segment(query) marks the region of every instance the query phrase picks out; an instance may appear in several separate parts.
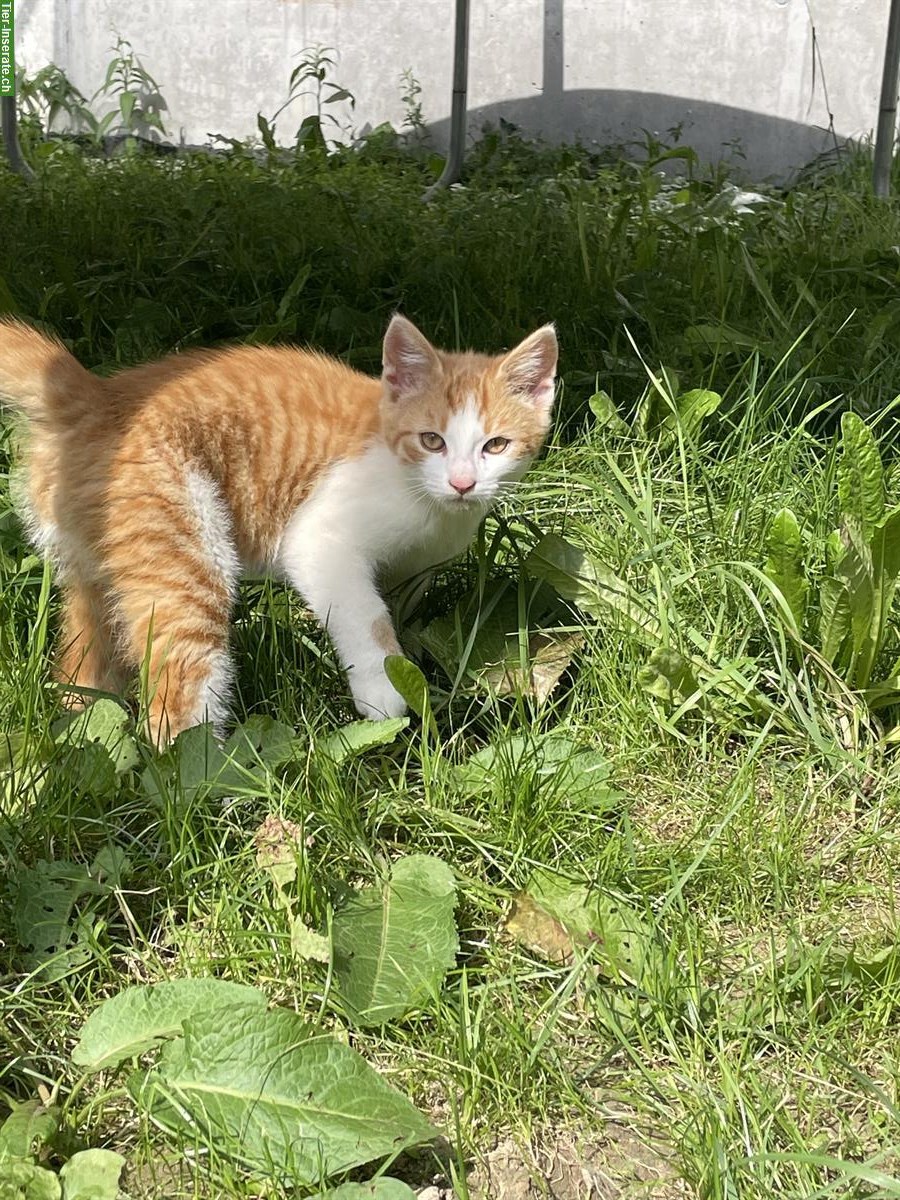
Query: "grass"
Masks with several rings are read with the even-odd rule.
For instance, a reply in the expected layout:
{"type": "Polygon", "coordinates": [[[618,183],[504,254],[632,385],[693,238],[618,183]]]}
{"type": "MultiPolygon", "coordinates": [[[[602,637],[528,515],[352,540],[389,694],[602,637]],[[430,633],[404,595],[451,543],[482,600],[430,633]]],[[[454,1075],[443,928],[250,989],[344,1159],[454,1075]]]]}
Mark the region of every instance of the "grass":
{"type": "MultiPolygon", "coordinates": [[[[683,713],[649,696],[639,679],[648,651],[626,623],[566,609],[555,620],[586,639],[547,704],[457,689],[426,654],[440,736],[431,740],[416,724],[396,743],[324,771],[315,746],[352,715],[330,648],[294,598],[272,583],[247,583],[235,618],[239,717],[266,713],[305,733],[309,749],[260,785],[223,801],[166,787],[151,803],[133,772],[105,793],[73,776],[62,749],[42,746],[60,708],[46,669],[55,609],[49,576],[24,545],[4,484],[0,534],[0,721],[8,743],[0,828],[6,893],[0,912],[0,1099],[57,1098],[70,1144],[115,1147],[127,1157],[130,1196],[252,1197],[261,1191],[212,1145],[176,1146],[136,1112],[116,1076],[82,1080],[69,1055],[81,1022],[100,1000],[130,983],[209,974],[249,983],[328,1028],[341,1024],[322,1006],[322,974],[291,956],[288,920],[255,862],[254,832],[270,813],[296,823],[303,834],[294,905],[321,929],[340,886],[373,879],[381,862],[415,849],[451,863],[459,878],[461,955],[435,1004],[422,1015],[349,1037],[360,1051],[446,1129],[447,1144],[410,1155],[393,1169],[417,1187],[452,1184],[461,1198],[532,1184],[534,1194],[643,1196],[749,1200],[789,1197],[898,1196],[898,771],[894,755],[868,729],[848,744],[837,705],[815,675],[798,670],[759,578],[767,519],[785,505],[820,539],[837,524],[835,415],[848,405],[877,418],[897,391],[899,209],[871,201],[855,159],[836,178],[808,179],[749,214],[736,214],[722,177],[666,186],[652,167],[546,154],[497,135],[475,153],[466,189],[422,206],[423,165],[383,149],[262,164],[248,155],[97,161],[63,148],[47,157],[34,187],[3,177],[6,256],[0,293],[6,305],[59,331],[88,365],[104,370],[179,346],[236,338],[309,340],[373,369],[385,316],[399,303],[439,342],[500,347],[548,317],[558,321],[564,352],[560,425],[544,459],[466,559],[448,569],[406,627],[411,653],[425,624],[486,578],[509,577],[519,616],[507,632],[527,634],[529,590],[519,564],[544,531],[558,532],[621,574],[682,648],[693,629],[722,661],[756,664],[778,720],[726,700],[683,713]],[[650,995],[624,987],[615,1006],[598,1002],[589,959],[559,966],[530,953],[502,932],[510,902],[539,866],[623,896],[645,917],[662,947],[662,984],[650,995]],[[476,797],[463,793],[451,768],[475,748],[551,731],[605,753],[622,799],[612,811],[500,755],[494,785],[476,797]],[[79,951],[52,980],[28,962],[27,889],[52,893],[43,863],[89,864],[112,843],[128,857],[118,887],[80,897],[67,923],[79,951]],[[718,387],[725,402],[696,437],[612,436],[586,409],[596,378],[630,414],[663,368],[687,387],[718,387]]],[[[879,424],[890,498],[899,499],[890,414],[879,424]]]]}

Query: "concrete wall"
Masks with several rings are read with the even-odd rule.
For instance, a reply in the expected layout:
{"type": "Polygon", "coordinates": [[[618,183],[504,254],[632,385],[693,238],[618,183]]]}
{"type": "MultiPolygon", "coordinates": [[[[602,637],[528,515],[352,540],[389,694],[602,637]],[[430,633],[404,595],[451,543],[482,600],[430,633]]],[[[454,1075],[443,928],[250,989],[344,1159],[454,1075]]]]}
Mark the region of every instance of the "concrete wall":
{"type": "MultiPolygon", "coordinates": [[[[729,142],[740,141],[750,176],[784,174],[834,143],[827,133],[830,111],[838,136],[866,136],[875,124],[889,0],[471,0],[470,129],[501,115],[548,138],[622,139],[683,124],[683,139],[711,160],[730,153],[729,142]]],[[[91,93],[102,79],[117,32],[131,42],[167,98],[169,137],[201,144],[211,132],[241,137],[256,133],[256,111],[270,114],[283,102],[298,50],[318,44],[336,47],[340,56],[334,78],[357,95],[354,126],[403,121],[399,75],[409,66],[421,82],[423,110],[441,144],[449,116],[454,0],[17,0],[17,59],[31,70],[54,60],[84,92],[91,93]]],[[[279,122],[279,135],[288,140],[302,115],[299,107],[279,122]]]]}

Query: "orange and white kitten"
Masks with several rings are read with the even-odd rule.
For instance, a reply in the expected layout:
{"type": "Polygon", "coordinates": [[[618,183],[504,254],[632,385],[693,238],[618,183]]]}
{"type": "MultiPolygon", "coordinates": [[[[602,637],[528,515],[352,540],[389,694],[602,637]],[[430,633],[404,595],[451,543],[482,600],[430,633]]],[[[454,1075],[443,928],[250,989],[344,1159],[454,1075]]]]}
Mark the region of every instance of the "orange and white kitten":
{"type": "Polygon", "coordinates": [[[546,325],[504,356],[440,352],[410,322],[398,314],[385,332],[382,379],[370,378],[320,354],[284,347],[240,347],[183,353],[103,379],[87,372],[61,344],[18,322],[0,323],[0,396],[26,415],[27,520],[31,537],[55,562],[65,598],[58,675],[76,688],[118,691],[142,661],[148,670],[150,735],[161,744],[204,719],[222,726],[233,673],[229,649],[229,619],[242,570],[265,571],[290,581],[327,628],[346,671],[357,710],[367,717],[402,714],[406,706],[383,672],[384,657],[401,652],[378,585],[401,581],[462,552],[505,485],[521,477],[549,430],[557,357],[555,329],[546,325]]]}

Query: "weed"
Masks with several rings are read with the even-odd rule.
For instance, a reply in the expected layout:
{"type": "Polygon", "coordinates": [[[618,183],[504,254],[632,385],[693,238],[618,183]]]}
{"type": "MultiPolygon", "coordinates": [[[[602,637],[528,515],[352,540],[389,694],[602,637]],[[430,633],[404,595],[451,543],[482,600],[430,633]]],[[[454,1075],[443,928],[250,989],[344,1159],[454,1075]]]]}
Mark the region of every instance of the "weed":
{"type": "Polygon", "coordinates": [[[299,100],[308,99],[314,110],[304,117],[296,131],[294,140],[297,149],[325,153],[330,145],[325,132],[342,129],[341,121],[329,106],[344,103],[348,104],[351,110],[355,107],[355,98],[347,89],[329,80],[329,72],[335,65],[334,51],[326,47],[315,47],[301,52],[299,65],[293,69],[289,81],[288,98],[268,120],[259,113],[257,124],[265,147],[271,153],[276,151],[275,126],[277,118],[299,100]]]}
{"type": "Polygon", "coordinates": [[[428,143],[430,137],[421,101],[422,87],[411,68],[406,68],[401,75],[402,92],[401,97],[405,113],[403,128],[409,131],[407,136],[411,142],[420,146],[428,143]]]}

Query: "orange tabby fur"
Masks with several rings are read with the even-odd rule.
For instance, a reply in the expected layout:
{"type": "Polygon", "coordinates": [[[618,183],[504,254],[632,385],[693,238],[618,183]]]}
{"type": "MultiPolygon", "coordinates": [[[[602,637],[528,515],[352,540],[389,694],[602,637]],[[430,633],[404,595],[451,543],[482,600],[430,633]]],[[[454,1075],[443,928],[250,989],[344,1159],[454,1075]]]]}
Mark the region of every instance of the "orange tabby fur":
{"type": "MultiPolygon", "coordinates": [[[[382,445],[412,471],[428,454],[419,440],[423,430],[444,430],[449,416],[474,400],[483,429],[515,429],[517,460],[526,463],[539,449],[549,422],[549,405],[527,403],[529,358],[434,352],[426,367],[416,328],[395,317],[402,343],[395,354],[401,375],[412,362],[416,379],[372,379],[320,354],[295,349],[245,346],[177,355],[103,379],[88,373],[59,343],[18,322],[0,323],[0,393],[29,418],[26,451],[31,534],[58,565],[65,603],[57,669],[60,679],[76,688],[119,691],[136,668],[145,661],[150,687],[149,723],[152,737],[162,743],[205,715],[197,707],[214,661],[222,664],[226,686],[229,622],[237,576],[216,522],[230,530],[236,560],[244,569],[273,570],[287,526],[334,464],[358,461],[374,445],[382,445]],[[203,481],[199,500],[186,468],[203,481]]],[[[398,649],[389,619],[375,607],[371,635],[384,652],[398,649]]],[[[547,374],[548,350],[540,366],[547,374]]]]}

